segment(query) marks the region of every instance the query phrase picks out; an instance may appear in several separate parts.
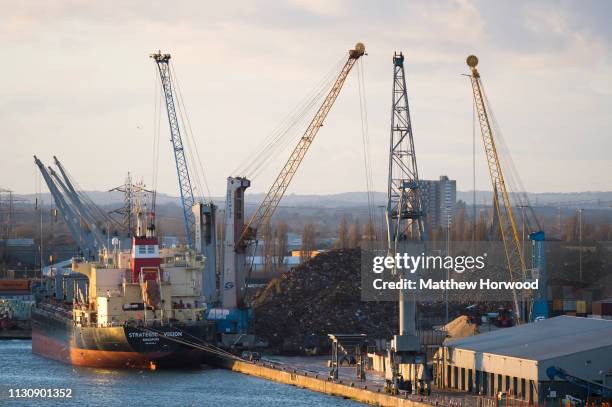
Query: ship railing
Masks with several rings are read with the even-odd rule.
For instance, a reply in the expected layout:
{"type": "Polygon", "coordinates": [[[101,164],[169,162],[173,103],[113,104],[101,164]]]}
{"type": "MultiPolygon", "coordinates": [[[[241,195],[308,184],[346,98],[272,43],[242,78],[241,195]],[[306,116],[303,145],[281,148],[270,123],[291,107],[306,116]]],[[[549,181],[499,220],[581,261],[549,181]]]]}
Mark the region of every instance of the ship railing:
{"type": "Polygon", "coordinates": [[[44,311],[54,314],[59,314],[67,318],[72,319],[72,311],[64,307],[55,304],[45,303],[40,303],[35,306],[37,307],[44,311]]]}
{"type": "Polygon", "coordinates": [[[124,324],[119,322],[113,321],[114,322],[109,322],[96,325],[99,327],[120,327],[124,325],[124,324]]]}
{"type": "Polygon", "coordinates": [[[175,308],[170,308],[173,316],[177,315],[186,314],[204,315],[204,314],[206,310],[205,308],[197,307],[199,308],[191,307],[182,307],[184,308],[177,307],[173,307],[175,308]]]}

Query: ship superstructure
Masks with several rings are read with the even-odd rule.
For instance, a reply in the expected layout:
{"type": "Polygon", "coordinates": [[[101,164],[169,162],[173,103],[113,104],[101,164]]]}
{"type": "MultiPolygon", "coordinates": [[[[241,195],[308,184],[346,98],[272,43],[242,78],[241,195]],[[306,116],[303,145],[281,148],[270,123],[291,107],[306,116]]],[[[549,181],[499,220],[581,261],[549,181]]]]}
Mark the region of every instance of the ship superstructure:
{"type": "Polygon", "coordinates": [[[205,344],[214,337],[212,325],[204,319],[205,304],[202,298],[202,273],[206,259],[194,251],[177,248],[161,248],[152,221],[144,230],[141,212],[137,211],[137,228],[130,250],[120,250],[118,241],[114,242],[112,250],[100,253],[98,262],[74,259],[69,274],[56,272],[53,296],[33,309],[33,353],[77,365],[101,367],[145,367],[194,365],[200,363],[202,350],[188,344],[205,344]]]}

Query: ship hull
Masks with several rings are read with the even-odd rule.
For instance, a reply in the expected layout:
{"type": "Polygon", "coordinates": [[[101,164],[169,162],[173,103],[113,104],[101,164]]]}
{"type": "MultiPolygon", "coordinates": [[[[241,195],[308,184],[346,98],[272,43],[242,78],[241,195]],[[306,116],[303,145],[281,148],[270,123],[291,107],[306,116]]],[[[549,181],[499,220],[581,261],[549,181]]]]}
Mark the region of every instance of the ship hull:
{"type": "Polygon", "coordinates": [[[87,327],[75,326],[69,317],[56,312],[35,308],[32,312],[32,350],[35,354],[72,365],[105,368],[182,368],[198,366],[202,360],[203,352],[190,346],[178,343],[177,340],[185,340],[191,342],[199,342],[207,339],[207,325],[170,326],[156,327],[154,331],[128,326],[102,327],[87,327]]]}

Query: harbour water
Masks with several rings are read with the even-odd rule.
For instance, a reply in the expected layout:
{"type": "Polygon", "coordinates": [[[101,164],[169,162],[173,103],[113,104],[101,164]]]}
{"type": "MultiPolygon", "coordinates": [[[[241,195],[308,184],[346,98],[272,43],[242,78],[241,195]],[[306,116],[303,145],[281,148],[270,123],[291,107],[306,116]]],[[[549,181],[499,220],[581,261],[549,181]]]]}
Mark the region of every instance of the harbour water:
{"type": "Polygon", "coordinates": [[[206,368],[184,371],[168,371],[110,370],[73,367],[31,354],[31,341],[25,340],[0,341],[0,405],[5,406],[142,406],[255,406],[259,407],[272,406],[358,406],[362,404],[260,379],[220,369],[206,368]],[[10,398],[10,389],[72,389],[72,398],[10,398]]]}

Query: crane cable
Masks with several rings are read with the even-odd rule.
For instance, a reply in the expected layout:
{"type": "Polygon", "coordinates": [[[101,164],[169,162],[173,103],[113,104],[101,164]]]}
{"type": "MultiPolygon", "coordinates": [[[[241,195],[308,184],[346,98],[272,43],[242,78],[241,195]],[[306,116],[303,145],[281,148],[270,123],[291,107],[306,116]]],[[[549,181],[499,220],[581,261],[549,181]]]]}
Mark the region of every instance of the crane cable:
{"type": "Polygon", "coordinates": [[[365,85],[364,64],[362,58],[358,60],[358,77],[359,105],[360,109],[362,144],[366,186],[368,209],[369,225],[373,225],[373,214],[374,212],[372,192],[373,188],[373,181],[371,164],[370,159],[370,150],[369,129],[367,111],[367,103],[365,85]]]}
{"type": "Polygon", "coordinates": [[[161,116],[162,103],[161,92],[161,84],[159,83],[158,76],[159,75],[157,65],[154,68],[154,106],[153,129],[153,165],[152,186],[153,194],[152,211],[155,212],[156,202],[156,193],[158,185],[159,160],[160,148],[159,150],[160,140],[161,116]]]}
{"type": "Polygon", "coordinates": [[[473,214],[472,237],[472,242],[475,242],[476,238],[477,219],[476,218],[477,211],[476,202],[476,119],[476,103],[473,98],[472,111],[472,172],[473,192],[472,196],[473,202],[472,201],[473,209],[473,214]]]}
{"type": "Polygon", "coordinates": [[[285,152],[294,146],[303,133],[303,129],[311,119],[316,109],[325,96],[333,81],[337,65],[330,72],[306,98],[285,118],[284,123],[280,126],[275,138],[271,139],[267,146],[262,149],[251,166],[252,178],[256,178],[271,161],[274,157],[283,156],[285,152]]]}
{"type": "Polygon", "coordinates": [[[202,186],[202,180],[200,174],[199,163],[195,155],[193,141],[191,136],[190,127],[188,127],[188,116],[184,106],[180,86],[174,69],[174,65],[170,61],[169,66],[169,72],[171,76],[171,81],[174,85],[174,90],[177,110],[183,129],[183,140],[185,144],[183,147],[187,157],[188,173],[191,185],[194,201],[199,200],[195,197],[202,198],[204,194],[202,186]]]}
{"type": "Polygon", "coordinates": [[[250,157],[253,157],[241,163],[234,172],[243,175],[248,175],[253,179],[260,175],[262,170],[275,158],[279,156],[281,151],[284,151],[293,145],[302,135],[303,131],[294,131],[298,128],[303,127],[306,120],[310,120],[315,109],[319,106],[320,102],[326,94],[336,77],[338,68],[344,63],[344,56],[312,89],[305,98],[300,101],[281,121],[265,139],[250,157]]]}
{"type": "Polygon", "coordinates": [[[237,360],[241,360],[239,357],[216,346],[212,345],[193,335],[192,335],[186,331],[180,330],[184,335],[195,339],[197,341],[193,341],[171,336],[165,336],[165,332],[151,327],[146,326],[144,327],[134,327],[141,331],[147,331],[152,332],[164,337],[164,339],[200,350],[219,356],[237,360]]]}
{"type": "Polygon", "coordinates": [[[203,198],[210,202],[211,200],[211,195],[209,186],[204,169],[190,121],[189,117],[186,110],[181,88],[173,62],[169,64],[171,78],[175,86],[177,106],[185,132],[187,144],[188,145],[187,152],[189,156],[191,164],[189,165],[190,169],[190,175],[193,174],[194,180],[200,194],[200,198],[203,198]],[[205,189],[202,188],[203,185],[205,189]]]}
{"type": "Polygon", "coordinates": [[[291,133],[299,124],[304,122],[306,118],[310,118],[310,114],[318,104],[317,102],[322,99],[326,91],[331,85],[330,83],[337,67],[342,61],[341,61],[311,90],[312,91],[290,111],[268,137],[264,141],[253,159],[242,168],[238,173],[247,173],[251,171],[257,175],[262,166],[274,156],[274,152],[285,149],[293,140],[298,138],[301,134],[291,133]]]}
{"type": "MultiPolygon", "coordinates": [[[[87,195],[83,189],[79,184],[74,177],[66,167],[62,166],[68,180],[74,187],[77,194],[85,208],[87,209],[94,218],[95,221],[104,224],[108,225],[112,224],[116,227],[120,224],[112,217],[105,212],[100,209],[91,198],[87,195]]],[[[77,212],[81,212],[76,207],[77,212]]]]}
{"type": "Polygon", "coordinates": [[[485,91],[483,86],[482,92],[483,99],[489,113],[498,148],[498,152],[501,157],[501,163],[505,178],[509,188],[510,194],[515,206],[528,208],[529,212],[525,218],[526,226],[533,230],[534,228],[541,229],[540,223],[531,204],[519,174],[517,170],[502,132],[485,91]]]}

